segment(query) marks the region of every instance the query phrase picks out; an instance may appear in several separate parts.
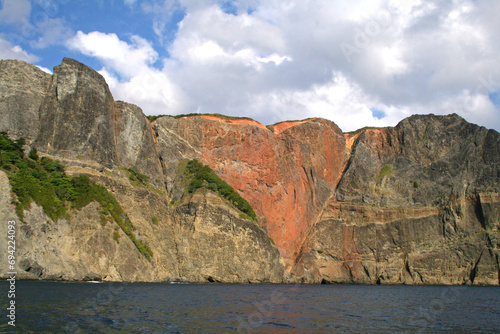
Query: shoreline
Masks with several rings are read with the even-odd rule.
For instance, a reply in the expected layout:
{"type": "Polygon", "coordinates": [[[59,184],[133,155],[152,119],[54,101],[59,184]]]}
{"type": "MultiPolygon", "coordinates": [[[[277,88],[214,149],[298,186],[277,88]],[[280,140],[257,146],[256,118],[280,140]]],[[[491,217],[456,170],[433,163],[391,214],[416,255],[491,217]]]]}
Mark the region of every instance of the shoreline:
{"type": "MultiPolygon", "coordinates": [[[[191,281],[112,281],[102,280],[98,281],[78,280],[62,280],[32,279],[16,279],[16,283],[19,282],[64,283],[87,284],[113,284],[117,283],[126,284],[160,284],[183,285],[224,285],[231,286],[229,285],[267,286],[272,285],[295,286],[319,286],[323,285],[330,286],[402,286],[437,287],[500,287],[500,285],[475,284],[399,284],[395,283],[385,284],[377,284],[355,283],[354,282],[348,283],[341,282],[339,283],[309,283],[287,282],[271,282],[255,283],[247,282],[249,283],[233,282],[213,282],[191,281]]],[[[0,278],[0,282],[8,282],[7,278],[0,278]]]]}

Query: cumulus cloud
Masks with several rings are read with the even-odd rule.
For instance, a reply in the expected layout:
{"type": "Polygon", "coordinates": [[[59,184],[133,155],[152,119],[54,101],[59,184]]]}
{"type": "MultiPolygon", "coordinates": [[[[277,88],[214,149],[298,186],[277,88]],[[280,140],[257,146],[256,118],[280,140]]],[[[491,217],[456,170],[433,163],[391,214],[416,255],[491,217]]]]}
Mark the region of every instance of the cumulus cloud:
{"type": "Polygon", "coordinates": [[[86,55],[98,58],[107,66],[115,71],[119,74],[130,78],[136,75],[136,73],[145,69],[156,62],[158,54],[147,40],[135,35],[131,36],[131,42],[129,45],[126,41],[121,41],[116,34],[112,33],[108,34],[99,32],[91,32],[86,34],[79,30],[75,36],[68,40],[66,44],[70,49],[77,50],[86,55]]]}
{"type": "Polygon", "coordinates": [[[45,72],[49,74],[53,74],[52,70],[49,69],[45,67],[41,66],[37,66],[38,68],[45,72]]]}
{"type": "Polygon", "coordinates": [[[475,90],[474,84],[488,73],[499,79],[499,68],[492,60],[500,55],[500,50],[488,32],[497,21],[490,19],[481,24],[481,17],[489,15],[485,8],[478,8],[473,2],[464,0],[451,5],[444,5],[440,2],[392,1],[388,5],[381,2],[368,1],[342,6],[330,1],[301,1],[289,2],[273,1],[258,3],[251,15],[243,11],[236,16],[225,13],[215,6],[205,6],[190,12],[182,22],[176,39],[168,50],[182,65],[173,75],[198,104],[198,110],[209,112],[217,111],[241,114],[250,113],[265,123],[291,118],[322,116],[333,120],[346,130],[365,125],[391,125],[412,113],[444,113],[458,112],[468,119],[483,124],[498,124],[499,117],[497,107],[487,101],[487,93],[500,87],[491,87],[474,93],[483,103],[476,103],[473,109],[464,104],[464,90],[475,90]],[[280,66],[258,67],[255,55],[267,52],[287,61],[280,66]],[[384,115],[380,118],[373,116],[373,109],[381,110],[384,115]],[[346,54],[341,45],[352,46],[352,54],[346,54]]]}
{"type": "Polygon", "coordinates": [[[29,0],[1,0],[2,9],[0,11],[0,21],[6,23],[22,23],[28,19],[31,12],[31,4],[29,0]]]}
{"type": "Polygon", "coordinates": [[[47,48],[47,47],[55,45],[62,44],[74,35],[74,33],[70,27],[67,24],[64,19],[60,18],[50,18],[46,17],[38,22],[37,21],[36,28],[39,33],[38,39],[30,41],[30,45],[32,48],[39,49],[47,48]]]}
{"type": "Polygon", "coordinates": [[[185,12],[172,39],[164,44],[165,50],[155,50],[150,42],[133,35],[129,41],[120,40],[115,34],[78,32],[67,44],[70,48],[100,59],[104,65],[102,71],[116,95],[137,103],[148,113],[216,112],[253,117],[266,124],[284,120],[319,116],[333,120],[345,131],[368,125],[380,126],[391,125],[414,113],[459,114],[470,121],[500,129],[500,110],[490,96],[500,91],[500,39],[496,33],[500,28],[500,22],[495,13],[500,13],[500,2],[495,0],[474,1],[470,0],[439,1],[401,0],[382,1],[362,0],[350,3],[325,0],[262,1],[252,0],[234,2],[210,0],[149,0],[141,2],[141,9],[153,16],[153,27],[160,41],[165,43],[166,30],[174,12],[181,10],[185,12]],[[145,86],[144,79],[158,83],[135,96],[136,91],[145,86]]]}
{"type": "Polygon", "coordinates": [[[9,42],[5,40],[0,37],[0,59],[11,59],[22,60],[28,62],[35,62],[40,61],[38,57],[32,54],[30,54],[17,45],[13,45],[9,42]]]}
{"type": "Polygon", "coordinates": [[[158,55],[149,42],[138,36],[131,36],[130,42],[122,41],[113,33],[107,34],[99,32],[91,32],[86,34],[78,30],[75,36],[67,41],[67,46],[73,50],[77,50],[86,55],[98,58],[103,62],[104,66],[100,71],[106,80],[115,98],[136,104],[142,108],[149,114],[158,114],[167,112],[174,113],[182,112],[185,108],[185,99],[181,90],[169,79],[165,73],[151,66],[156,62],[158,55]]]}

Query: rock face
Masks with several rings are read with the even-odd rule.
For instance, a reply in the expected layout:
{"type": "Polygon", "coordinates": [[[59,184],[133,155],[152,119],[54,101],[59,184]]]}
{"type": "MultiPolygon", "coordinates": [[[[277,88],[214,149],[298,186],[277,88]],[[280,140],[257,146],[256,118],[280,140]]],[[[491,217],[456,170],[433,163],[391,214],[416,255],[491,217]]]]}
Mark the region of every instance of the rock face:
{"type": "Polygon", "coordinates": [[[2,75],[0,79],[0,131],[8,131],[13,138],[23,137],[28,141],[33,140],[37,135],[40,127],[39,114],[39,108],[46,95],[48,87],[51,81],[51,75],[30,64],[13,60],[0,60],[0,72],[2,75]]]}
{"type": "MultiPolygon", "coordinates": [[[[245,283],[250,282],[282,282],[284,274],[279,252],[265,233],[255,222],[240,218],[237,210],[211,193],[190,196],[173,208],[165,190],[165,177],[150,123],[137,106],[114,101],[103,78],[93,70],[71,59],[64,59],[63,63],[54,69],[54,74],[47,82],[46,91],[37,98],[41,105],[30,110],[39,110],[40,123],[35,123],[30,138],[36,138],[33,143],[41,154],[61,161],[70,175],[86,174],[111,191],[125,210],[136,228],[135,237],[145,241],[153,251],[152,262],[147,261],[118,226],[113,223],[102,224],[98,205],[94,202],[79,211],[72,211],[70,220],[53,221],[34,202],[24,214],[24,223],[20,222],[15,213],[9,184],[6,174],[0,171],[0,184],[3,189],[0,204],[0,231],[7,236],[7,221],[17,221],[17,270],[21,279],[50,279],[83,280],[97,277],[114,281],[183,281],[204,282],[208,281],[245,283]],[[151,178],[147,185],[131,184],[126,169],[133,166],[151,178]]],[[[27,97],[18,94],[20,84],[14,84],[8,80],[19,80],[18,76],[2,74],[3,86],[2,96],[17,96],[20,100],[27,97]]],[[[4,71],[14,68],[20,73],[33,71],[42,77],[42,71],[24,62],[15,62],[4,71]]],[[[13,135],[26,133],[25,123],[16,121],[6,130],[13,135]]],[[[10,99],[0,106],[3,113],[12,104],[10,99]]],[[[6,262],[1,262],[2,276],[8,271],[6,262]]],[[[14,111],[26,118],[30,116],[23,109],[14,111]]],[[[16,114],[12,111],[1,115],[10,119],[16,114]]],[[[6,242],[3,237],[0,246],[7,250],[6,242]]]]}
{"type": "Polygon", "coordinates": [[[347,139],[353,141],[351,158],[335,193],[306,240],[301,256],[295,265],[296,274],[308,282],[404,283],[413,284],[499,284],[499,215],[500,137],[498,133],[466,122],[456,115],[445,116],[413,116],[404,120],[394,128],[363,131],[347,139]]]}
{"type": "Polygon", "coordinates": [[[385,206],[432,205],[446,205],[454,197],[477,195],[478,193],[490,191],[499,192],[498,176],[500,171],[499,138],[498,133],[466,122],[457,115],[443,116],[413,116],[402,121],[396,127],[382,130],[367,130],[353,136],[355,141],[349,165],[336,192],[336,196],[340,201],[357,202],[385,206]]]}
{"type": "MultiPolygon", "coordinates": [[[[208,165],[245,198],[255,210],[261,223],[276,243],[285,261],[293,261],[312,222],[320,212],[339,180],[348,157],[343,134],[337,126],[328,120],[315,119],[295,125],[275,133],[255,121],[226,119],[210,116],[178,118],[166,117],[158,119],[153,126],[157,135],[159,153],[167,168],[167,175],[175,175],[174,171],[179,159],[184,158],[191,159],[196,158],[208,165]]],[[[170,179],[168,183],[174,183],[175,179],[170,179]]]]}
{"type": "MultiPolygon", "coordinates": [[[[7,236],[7,221],[16,221],[16,251],[18,279],[84,280],[85,276],[97,273],[102,279],[110,281],[173,281],[245,283],[282,282],[283,268],[277,248],[270,243],[266,233],[253,222],[239,218],[238,213],[215,195],[197,195],[174,210],[170,210],[166,198],[156,193],[124,183],[120,176],[102,176],[87,168],[70,167],[68,173],[92,175],[112,191],[127,210],[140,238],[147,241],[154,253],[153,260],[149,262],[139,253],[134,245],[116,225],[111,223],[102,224],[99,217],[99,208],[95,202],[80,210],[72,213],[70,221],[62,219],[55,223],[44,213],[42,208],[33,203],[31,209],[25,212],[24,224],[18,220],[11,202],[10,187],[6,174],[0,171],[0,186],[5,190],[0,199],[0,219],[6,223],[0,225],[0,232],[7,236]],[[158,216],[156,225],[152,221],[154,214],[158,216]],[[114,240],[113,233],[118,233],[118,240],[114,240]]],[[[0,246],[7,250],[6,238],[2,238],[0,246]]],[[[7,263],[2,263],[2,273],[8,273],[7,263]]]]}
{"type": "MultiPolygon", "coordinates": [[[[316,118],[266,127],[252,120],[210,115],[177,118],[164,116],[151,123],[137,106],[114,100],[103,78],[93,70],[71,59],[64,59],[51,76],[26,63],[15,61],[0,61],[0,127],[14,137],[24,136],[40,153],[61,161],[71,175],[86,174],[112,192],[136,228],[135,237],[146,242],[154,252],[151,262],[141,255],[130,239],[114,223],[102,224],[96,202],[71,213],[70,220],[51,221],[35,203],[25,214],[25,222],[18,225],[18,270],[22,278],[137,281],[256,282],[296,281],[310,283],[499,284],[500,202],[500,134],[469,123],[457,116],[411,116],[393,128],[369,129],[346,135],[332,122],[316,118]],[[197,159],[209,166],[251,204],[258,216],[258,223],[243,218],[236,208],[210,191],[188,195],[181,167],[182,159],[197,159]],[[149,181],[142,185],[129,180],[131,168],[149,177],[149,181]]],[[[0,186],[5,190],[0,197],[0,233],[7,233],[7,220],[16,220],[8,178],[0,171],[0,186]]],[[[6,248],[5,240],[0,240],[0,247],[6,248]]]]}
{"type": "Polygon", "coordinates": [[[127,103],[120,101],[114,103],[113,119],[115,138],[118,159],[121,165],[128,168],[135,166],[145,174],[150,177],[152,184],[159,187],[163,187],[162,177],[163,175],[161,163],[157,152],[151,125],[140,108],[132,104],[127,103]]]}
{"type": "Polygon", "coordinates": [[[40,108],[40,130],[34,144],[42,150],[51,154],[72,157],[83,157],[94,160],[99,163],[109,167],[115,165],[118,161],[114,138],[113,113],[114,100],[103,77],[90,68],[74,60],[65,58],[61,65],[55,67],[50,86],[40,108]]]}

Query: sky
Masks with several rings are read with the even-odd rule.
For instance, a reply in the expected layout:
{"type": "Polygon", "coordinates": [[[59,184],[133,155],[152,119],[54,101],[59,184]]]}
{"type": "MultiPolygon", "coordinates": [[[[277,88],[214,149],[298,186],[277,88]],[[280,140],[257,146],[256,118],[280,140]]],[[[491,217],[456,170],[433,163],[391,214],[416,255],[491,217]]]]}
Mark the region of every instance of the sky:
{"type": "Polygon", "coordinates": [[[86,0],[0,0],[0,59],[18,59],[33,63],[49,73],[66,57],[74,58],[93,68],[104,76],[115,99],[137,104],[147,115],[197,113],[220,113],[225,115],[250,117],[266,125],[282,121],[321,117],[332,120],[345,132],[368,126],[392,126],[412,114],[458,114],[468,121],[499,131],[500,127],[500,0],[266,0],[86,0]]]}

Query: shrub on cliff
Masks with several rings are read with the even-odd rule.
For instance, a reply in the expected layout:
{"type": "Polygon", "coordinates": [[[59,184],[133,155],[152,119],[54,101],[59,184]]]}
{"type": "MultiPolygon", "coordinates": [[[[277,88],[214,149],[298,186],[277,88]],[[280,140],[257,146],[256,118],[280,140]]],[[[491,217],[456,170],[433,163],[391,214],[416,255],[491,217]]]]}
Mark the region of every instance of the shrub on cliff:
{"type": "Polygon", "coordinates": [[[149,182],[149,177],[139,172],[138,168],[135,166],[133,166],[127,169],[127,170],[129,173],[129,177],[130,181],[139,183],[145,185],[149,182]]]}
{"type": "Polygon", "coordinates": [[[159,118],[166,116],[168,116],[176,119],[188,117],[203,116],[211,116],[229,120],[239,120],[237,119],[249,120],[253,121],[253,119],[248,117],[229,116],[220,114],[218,113],[188,113],[190,114],[170,115],[166,115],[162,114],[158,115],[148,115],[146,116],[149,121],[152,122],[156,121],[159,118]]]}
{"type": "Polygon", "coordinates": [[[197,159],[188,161],[186,168],[186,174],[190,180],[187,189],[189,193],[193,193],[198,189],[203,187],[217,193],[222,197],[228,200],[240,210],[253,220],[257,220],[255,212],[248,202],[243,198],[229,185],[218,176],[210,167],[199,162],[197,159]]]}
{"type": "Polygon", "coordinates": [[[16,212],[20,219],[24,219],[24,210],[30,208],[32,200],[41,207],[54,222],[63,217],[69,219],[68,210],[73,209],[79,210],[94,201],[99,203],[103,211],[110,214],[113,219],[123,230],[139,250],[147,259],[151,261],[152,252],[148,245],[137,239],[133,233],[135,228],[113,195],[104,187],[95,183],[86,175],[80,175],[76,177],[67,176],[61,163],[45,157],[39,158],[35,150],[31,150],[29,157],[25,156],[23,149],[24,139],[12,141],[5,132],[0,132],[0,166],[8,175],[12,189],[17,198],[16,207],[16,212]]]}

